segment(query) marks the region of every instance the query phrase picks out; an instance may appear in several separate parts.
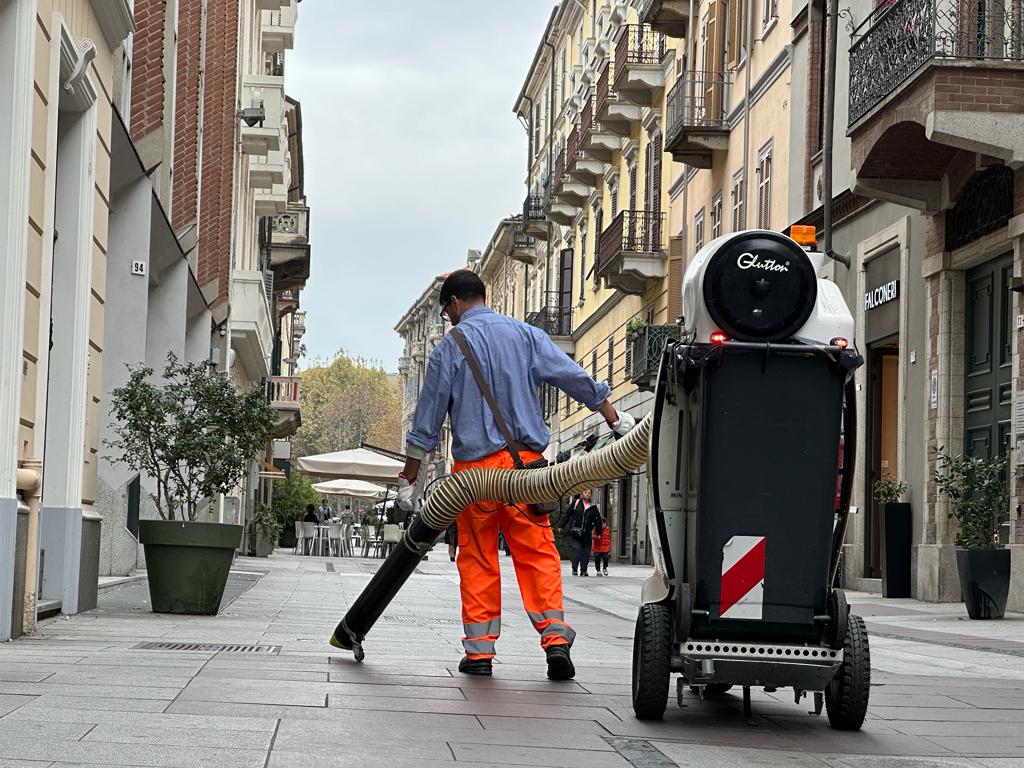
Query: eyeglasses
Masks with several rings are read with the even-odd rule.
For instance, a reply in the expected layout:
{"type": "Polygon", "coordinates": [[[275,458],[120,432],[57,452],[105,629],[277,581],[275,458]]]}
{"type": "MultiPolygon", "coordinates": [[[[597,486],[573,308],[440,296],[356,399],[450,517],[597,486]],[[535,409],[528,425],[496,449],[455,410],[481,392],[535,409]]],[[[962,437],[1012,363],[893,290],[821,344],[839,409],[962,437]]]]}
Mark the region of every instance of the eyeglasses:
{"type": "Polygon", "coordinates": [[[438,314],[440,319],[444,322],[451,320],[446,313],[451,303],[454,299],[452,296],[446,303],[442,305],[440,310],[438,314]]]}

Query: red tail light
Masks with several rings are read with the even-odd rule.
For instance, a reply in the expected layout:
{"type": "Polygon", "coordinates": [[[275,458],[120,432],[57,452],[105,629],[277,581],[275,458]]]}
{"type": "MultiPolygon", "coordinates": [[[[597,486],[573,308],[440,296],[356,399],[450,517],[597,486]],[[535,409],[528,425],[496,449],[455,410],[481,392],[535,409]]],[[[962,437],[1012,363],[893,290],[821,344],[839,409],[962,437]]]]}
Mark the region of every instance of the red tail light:
{"type": "Polygon", "coordinates": [[[721,344],[728,341],[728,337],[726,333],[719,330],[715,330],[710,336],[711,342],[717,344],[721,344]]]}
{"type": "Polygon", "coordinates": [[[846,349],[849,345],[849,341],[845,338],[841,337],[837,337],[830,340],[830,345],[838,347],[842,349],[846,349]]]}

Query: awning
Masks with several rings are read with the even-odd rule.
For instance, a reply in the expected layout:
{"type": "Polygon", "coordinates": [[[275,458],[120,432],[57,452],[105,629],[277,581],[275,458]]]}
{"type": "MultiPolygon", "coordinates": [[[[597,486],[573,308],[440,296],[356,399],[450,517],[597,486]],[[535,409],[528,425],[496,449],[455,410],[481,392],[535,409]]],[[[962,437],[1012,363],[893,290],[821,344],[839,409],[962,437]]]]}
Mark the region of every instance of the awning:
{"type": "Polygon", "coordinates": [[[279,480],[287,479],[286,475],[282,470],[263,460],[259,460],[260,469],[257,475],[261,478],[279,480]]]}
{"type": "Polygon", "coordinates": [[[393,484],[397,483],[399,473],[404,467],[404,462],[361,448],[298,458],[296,465],[299,470],[306,474],[326,479],[341,479],[360,480],[393,484]]]}
{"type": "Polygon", "coordinates": [[[315,484],[313,488],[319,493],[341,495],[369,499],[380,499],[386,495],[387,489],[380,485],[360,480],[338,479],[315,484]]]}

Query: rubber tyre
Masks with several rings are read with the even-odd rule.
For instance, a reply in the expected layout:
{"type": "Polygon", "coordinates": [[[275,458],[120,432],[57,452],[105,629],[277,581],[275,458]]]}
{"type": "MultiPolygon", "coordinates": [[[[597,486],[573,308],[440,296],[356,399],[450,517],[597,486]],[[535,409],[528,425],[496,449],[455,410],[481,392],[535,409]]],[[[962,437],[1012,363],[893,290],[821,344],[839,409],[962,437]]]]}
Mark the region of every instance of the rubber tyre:
{"type": "Polygon", "coordinates": [[[672,635],[671,612],[667,606],[660,604],[641,605],[636,624],[633,651],[632,697],[634,712],[639,720],[662,720],[666,708],[670,684],[672,635]]]}
{"type": "Polygon", "coordinates": [[[836,675],[825,689],[825,703],[829,722],[834,729],[851,731],[860,729],[867,713],[870,685],[870,656],[868,635],[864,621],[860,616],[849,614],[847,624],[847,631],[843,649],[844,653],[843,661],[836,675]]]}
{"type": "MultiPolygon", "coordinates": [[[[726,694],[733,686],[730,684],[720,684],[709,684],[705,685],[705,696],[716,696],[726,694]]],[[[690,691],[696,695],[699,694],[699,686],[690,686],[690,691]]]]}

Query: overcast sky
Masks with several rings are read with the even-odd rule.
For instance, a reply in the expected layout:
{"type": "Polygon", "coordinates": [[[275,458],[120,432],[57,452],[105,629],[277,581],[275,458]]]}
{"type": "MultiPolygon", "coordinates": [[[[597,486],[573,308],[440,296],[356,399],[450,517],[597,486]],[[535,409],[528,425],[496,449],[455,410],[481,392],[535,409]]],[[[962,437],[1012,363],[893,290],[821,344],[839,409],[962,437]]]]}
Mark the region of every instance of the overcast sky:
{"type": "Polygon", "coordinates": [[[388,3],[344,0],[305,0],[300,4],[295,49],[287,53],[287,92],[302,104],[306,192],[311,210],[311,275],[300,301],[307,314],[306,359],[332,356],[338,349],[379,362],[387,371],[395,371],[402,344],[393,327],[435,274],[464,265],[467,249],[483,249],[501,218],[521,210],[525,189],[526,134],[512,110],[555,0],[392,0],[388,3]]]}

